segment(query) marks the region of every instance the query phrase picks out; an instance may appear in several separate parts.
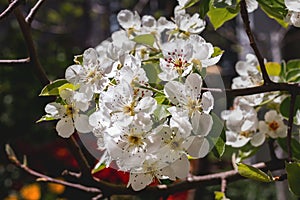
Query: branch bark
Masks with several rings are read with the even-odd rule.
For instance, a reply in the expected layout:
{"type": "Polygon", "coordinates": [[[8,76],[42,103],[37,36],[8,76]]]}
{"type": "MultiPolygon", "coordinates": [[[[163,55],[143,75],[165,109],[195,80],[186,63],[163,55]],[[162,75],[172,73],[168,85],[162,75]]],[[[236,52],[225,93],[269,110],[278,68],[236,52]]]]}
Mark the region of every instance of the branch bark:
{"type": "Polygon", "coordinates": [[[3,19],[9,15],[20,3],[20,1],[18,0],[13,0],[15,1],[11,1],[6,9],[1,13],[0,14],[0,20],[3,19]]]}
{"type": "Polygon", "coordinates": [[[4,65],[2,66],[9,65],[17,65],[28,64],[30,63],[30,59],[29,57],[27,58],[20,59],[6,60],[0,60],[0,65],[4,65]]]}
{"type": "Polygon", "coordinates": [[[30,61],[32,65],[33,70],[40,81],[42,85],[46,85],[50,82],[38,58],[37,52],[33,41],[32,36],[31,29],[28,23],[26,22],[24,17],[19,8],[17,8],[19,7],[15,8],[14,13],[16,17],[22,32],[23,36],[25,40],[27,49],[29,53],[30,61]]]}
{"type": "Polygon", "coordinates": [[[268,85],[268,84],[272,82],[269,77],[264,63],[264,59],[261,54],[258,48],[254,37],[250,27],[250,23],[248,14],[246,2],[245,0],[241,0],[240,3],[240,11],[241,15],[245,28],[245,30],[249,39],[250,45],[254,51],[255,54],[258,60],[261,70],[264,81],[264,84],[268,85]]]}

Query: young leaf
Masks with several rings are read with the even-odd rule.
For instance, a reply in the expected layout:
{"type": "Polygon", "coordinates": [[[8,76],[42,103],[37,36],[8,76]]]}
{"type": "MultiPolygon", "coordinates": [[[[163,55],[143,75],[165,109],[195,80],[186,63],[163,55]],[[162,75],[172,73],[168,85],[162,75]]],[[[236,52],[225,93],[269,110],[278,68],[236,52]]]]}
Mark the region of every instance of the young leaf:
{"type": "Polygon", "coordinates": [[[47,85],[43,88],[40,94],[40,96],[54,96],[59,95],[59,90],[58,88],[63,85],[67,83],[68,83],[68,81],[64,79],[58,79],[47,85]]]}
{"type": "Polygon", "coordinates": [[[238,171],[240,175],[245,177],[251,179],[258,181],[265,182],[273,182],[272,177],[269,176],[269,175],[258,169],[249,165],[248,165],[241,163],[237,163],[238,169],[238,171]]]}
{"type": "Polygon", "coordinates": [[[167,105],[158,104],[155,110],[154,109],[154,113],[153,113],[155,118],[160,121],[161,120],[164,118],[168,117],[170,114],[168,110],[167,109],[171,106],[167,105]]]}
{"type": "Polygon", "coordinates": [[[286,64],[286,70],[289,71],[295,69],[299,69],[300,67],[300,59],[295,59],[293,60],[289,60],[286,64]]]}
{"type": "Polygon", "coordinates": [[[142,65],[143,70],[144,69],[149,80],[149,83],[159,83],[160,81],[160,80],[157,75],[161,72],[159,65],[159,63],[157,62],[148,62],[142,65]]]}
{"type": "Polygon", "coordinates": [[[92,170],[91,173],[94,174],[106,168],[106,165],[104,163],[98,162],[92,170]]]}
{"type": "Polygon", "coordinates": [[[148,45],[152,47],[155,41],[155,39],[154,35],[150,34],[142,34],[144,35],[139,35],[134,38],[133,37],[133,41],[135,41],[137,43],[145,45],[148,45]]]}
{"type": "Polygon", "coordinates": [[[45,121],[50,121],[55,120],[57,119],[52,116],[48,115],[45,115],[43,116],[38,120],[35,122],[37,123],[45,121]]]}
{"type": "Polygon", "coordinates": [[[225,134],[224,123],[215,113],[211,113],[213,121],[213,126],[209,134],[208,135],[208,139],[212,142],[214,146],[212,150],[213,154],[218,158],[221,158],[225,151],[225,134]]]}
{"type": "MultiPolygon", "coordinates": [[[[290,117],[289,116],[289,112],[290,106],[291,97],[289,96],[287,97],[281,102],[280,107],[280,113],[286,118],[290,117]]],[[[298,95],[297,97],[296,95],[295,108],[293,116],[297,115],[296,114],[296,112],[299,108],[300,110],[300,96],[298,95]]]]}
{"type": "Polygon", "coordinates": [[[286,163],[285,166],[286,164],[287,177],[290,190],[297,196],[300,197],[300,192],[299,187],[300,189],[300,164],[299,162],[295,162],[293,163],[286,163]]]}
{"type": "Polygon", "coordinates": [[[229,8],[218,8],[214,7],[212,3],[211,4],[209,10],[207,14],[210,20],[210,21],[215,29],[217,29],[223,25],[226,22],[232,19],[237,16],[239,12],[239,8],[238,6],[234,9],[227,7],[229,8]]]}
{"type": "Polygon", "coordinates": [[[182,9],[185,9],[190,7],[199,2],[201,0],[189,0],[182,9]]]}
{"type": "MultiPolygon", "coordinates": [[[[300,160],[300,144],[296,139],[292,138],[291,141],[291,149],[293,158],[300,160]]],[[[276,140],[280,147],[286,152],[288,152],[287,147],[287,138],[277,138],[276,140]]]]}
{"type": "MultiPolygon", "coordinates": [[[[279,63],[275,62],[269,62],[265,63],[265,65],[267,72],[269,76],[279,76],[281,71],[281,65],[279,63]]],[[[259,66],[258,65],[258,70],[261,71],[259,66]]]]}
{"type": "Polygon", "coordinates": [[[200,0],[199,10],[200,18],[204,19],[206,15],[209,10],[210,0],[200,0]]]}
{"type": "Polygon", "coordinates": [[[257,0],[259,3],[260,7],[267,15],[269,17],[272,19],[274,19],[281,25],[286,28],[288,27],[288,23],[284,21],[286,14],[287,16],[287,10],[286,10],[284,2],[277,1],[271,0],[257,0]]]}
{"type": "Polygon", "coordinates": [[[216,191],[214,192],[215,196],[215,200],[229,200],[228,197],[227,199],[224,192],[216,191]]]}

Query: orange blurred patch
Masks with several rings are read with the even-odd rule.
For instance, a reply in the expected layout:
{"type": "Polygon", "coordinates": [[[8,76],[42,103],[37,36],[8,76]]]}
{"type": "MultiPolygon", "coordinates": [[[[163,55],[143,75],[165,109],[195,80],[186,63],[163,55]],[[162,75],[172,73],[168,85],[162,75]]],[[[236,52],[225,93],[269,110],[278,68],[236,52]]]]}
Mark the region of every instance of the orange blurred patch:
{"type": "Polygon", "coordinates": [[[41,197],[41,190],[39,185],[35,183],[33,184],[31,184],[23,186],[20,191],[20,195],[21,195],[23,199],[30,200],[39,200],[41,197]]]}
{"type": "Polygon", "coordinates": [[[49,191],[55,194],[62,194],[65,190],[65,186],[60,184],[54,183],[48,183],[48,187],[49,191]]]}

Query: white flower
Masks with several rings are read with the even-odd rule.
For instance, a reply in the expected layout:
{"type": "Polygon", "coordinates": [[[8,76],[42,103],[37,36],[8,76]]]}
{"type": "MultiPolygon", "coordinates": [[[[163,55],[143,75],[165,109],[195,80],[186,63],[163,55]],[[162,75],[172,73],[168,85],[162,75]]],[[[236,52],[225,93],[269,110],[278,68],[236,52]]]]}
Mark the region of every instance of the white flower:
{"type": "Polygon", "coordinates": [[[126,127],[119,127],[115,126],[110,128],[106,130],[107,135],[111,135],[110,143],[105,145],[113,159],[117,161],[118,167],[122,170],[127,171],[141,166],[145,159],[147,154],[150,154],[157,151],[161,143],[161,139],[159,135],[155,133],[155,130],[149,129],[145,129],[139,126],[135,126],[133,123],[126,127]]]}
{"type": "Polygon", "coordinates": [[[300,0],[285,0],[285,4],[288,10],[298,12],[300,12],[300,0]]]}
{"type": "Polygon", "coordinates": [[[108,81],[108,77],[107,75],[111,72],[112,68],[112,63],[108,61],[103,60],[103,63],[102,61],[99,57],[97,51],[94,49],[90,48],[90,49],[85,50],[83,54],[83,61],[82,65],[73,65],[67,68],[66,72],[65,73],[65,78],[70,82],[74,84],[74,85],[79,84],[84,88],[86,89],[82,92],[84,92],[90,96],[94,95],[92,94],[94,93],[98,93],[103,90],[103,88],[107,85],[108,81]],[[90,89],[91,93],[89,95],[88,92],[90,89]]]}
{"type": "MultiPolygon", "coordinates": [[[[232,80],[232,89],[237,89],[251,87],[257,86],[262,84],[263,80],[261,75],[257,67],[258,65],[258,61],[255,55],[251,54],[247,54],[246,57],[246,61],[239,61],[237,62],[235,67],[237,72],[240,76],[236,77],[232,80]]],[[[263,100],[264,95],[265,94],[261,93],[260,94],[248,95],[242,97],[245,102],[252,106],[255,106],[260,104],[263,100]]]]}
{"type": "Polygon", "coordinates": [[[92,131],[95,136],[97,139],[97,144],[99,149],[104,150],[105,148],[104,139],[104,135],[103,135],[106,129],[110,127],[111,123],[111,119],[109,113],[109,112],[106,107],[102,106],[100,109],[96,111],[89,116],[89,123],[92,128],[92,131]]]}
{"type": "MultiPolygon", "coordinates": [[[[134,89],[125,81],[120,85],[114,87],[110,87],[107,92],[103,93],[103,103],[110,111],[113,123],[117,123],[122,126],[126,126],[130,124],[133,120],[137,119],[138,123],[142,123],[143,124],[142,120],[147,120],[147,116],[151,117],[150,116],[156,108],[157,104],[156,100],[149,96],[144,97],[140,98],[134,93],[134,89]]],[[[144,124],[147,126],[148,124],[144,124]]]]}
{"type": "Polygon", "coordinates": [[[136,12],[132,13],[134,12],[127,10],[122,10],[118,13],[117,17],[119,24],[125,29],[131,29],[135,30],[136,28],[138,31],[141,25],[141,22],[139,14],[136,12]]]}
{"type": "MultiPolygon", "coordinates": [[[[213,97],[210,92],[205,92],[201,95],[202,81],[201,76],[195,73],[191,73],[187,78],[184,84],[176,81],[172,81],[168,82],[165,86],[164,91],[166,95],[174,105],[178,106],[182,108],[182,110],[186,110],[186,115],[190,118],[192,127],[194,134],[204,136],[208,135],[213,123],[212,118],[209,114],[213,107],[214,101],[213,97]]],[[[172,114],[179,111],[173,109],[169,110],[172,114]]]]}
{"type": "Polygon", "coordinates": [[[252,145],[257,146],[261,145],[265,140],[266,137],[270,137],[275,139],[279,137],[281,138],[286,137],[287,133],[287,126],[284,124],[282,116],[279,114],[278,114],[276,110],[271,110],[267,112],[264,117],[265,121],[259,121],[259,133],[256,137],[255,140],[251,141],[252,145]]]}
{"type": "Polygon", "coordinates": [[[197,13],[196,13],[192,16],[191,16],[185,12],[185,10],[180,6],[176,6],[174,10],[174,21],[178,28],[181,32],[179,35],[181,37],[189,37],[191,33],[192,34],[198,34],[202,32],[205,28],[206,22],[200,18],[199,14],[197,13]]]}
{"type": "Polygon", "coordinates": [[[66,104],[62,105],[55,102],[47,104],[45,108],[46,113],[56,119],[60,119],[56,125],[56,129],[58,133],[61,137],[68,138],[73,134],[75,129],[81,133],[87,133],[91,131],[88,121],[88,116],[84,114],[80,113],[80,111],[86,111],[88,107],[87,100],[84,94],[68,90],[61,91],[61,95],[66,104]]]}
{"type": "Polygon", "coordinates": [[[296,27],[300,27],[300,12],[297,12],[289,10],[287,15],[285,19],[285,21],[295,26],[296,27]]]}
{"type": "Polygon", "coordinates": [[[255,133],[256,133],[258,124],[257,114],[254,108],[250,106],[246,103],[242,101],[241,100],[240,102],[239,98],[235,99],[234,109],[232,110],[226,110],[221,113],[221,118],[226,121],[226,144],[231,146],[234,147],[241,147],[247,144],[252,138],[255,133]]]}
{"type": "Polygon", "coordinates": [[[213,57],[211,57],[214,52],[214,48],[212,44],[207,42],[201,37],[198,35],[191,35],[189,39],[189,44],[190,42],[193,46],[193,64],[198,65],[199,65],[200,68],[210,66],[216,64],[220,59],[222,55],[221,53],[220,55],[213,57]]]}
{"type": "Polygon", "coordinates": [[[258,2],[255,0],[246,0],[247,10],[250,14],[252,12],[255,11],[258,7],[258,2]]]}
{"type": "Polygon", "coordinates": [[[165,43],[162,47],[162,51],[164,58],[160,60],[160,66],[162,70],[162,71],[158,76],[161,80],[165,81],[169,81],[174,79],[178,77],[179,76],[185,76],[191,72],[192,68],[192,62],[193,48],[192,44],[182,39],[175,39],[177,40],[171,42],[165,43]]]}
{"type": "Polygon", "coordinates": [[[123,67],[117,73],[115,78],[120,85],[124,81],[126,82],[133,87],[134,91],[134,93],[141,97],[146,96],[151,96],[152,92],[146,89],[140,88],[143,86],[148,86],[148,78],[145,71],[141,66],[141,60],[138,58],[131,55],[126,55],[124,59],[123,67]]]}

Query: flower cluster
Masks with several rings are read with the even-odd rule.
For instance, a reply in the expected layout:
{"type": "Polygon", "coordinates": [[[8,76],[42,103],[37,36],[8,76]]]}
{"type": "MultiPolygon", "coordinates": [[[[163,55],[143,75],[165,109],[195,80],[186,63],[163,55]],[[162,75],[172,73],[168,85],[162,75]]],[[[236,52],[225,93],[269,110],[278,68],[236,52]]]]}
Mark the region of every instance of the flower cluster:
{"type": "Polygon", "coordinates": [[[151,16],[140,17],[138,13],[127,10],[121,11],[117,17],[122,29],[113,33],[111,39],[103,42],[95,49],[91,48],[84,51],[83,55],[75,57],[75,64],[68,67],[65,73],[65,80],[61,80],[48,85],[41,93],[45,95],[57,95],[57,101],[47,104],[45,109],[46,114],[41,120],[48,120],[59,119],[56,128],[59,135],[66,138],[71,136],[75,130],[80,133],[93,133],[97,140],[98,148],[104,153],[99,162],[109,166],[116,166],[120,170],[130,172],[129,185],[135,190],[141,190],[151,183],[155,178],[174,180],[187,177],[189,169],[188,157],[199,158],[206,156],[212,146],[207,139],[212,127],[213,121],[211,114],[214,104],[214,99],[211,93],[201,91],[204,77],[200,75],[203,69],[218,62],[222,54],[199,35],[205,28],[205,22],[196,14],[190,16],[180,4],[174,10],[175,15],[172,21],[162,17],[157,20],[151,16]]]}
{"type": "MultiPolygon", "coordinates": [[[[226,110],[221,113],[222,119],[226,121],[226,144],[237,148],[245,146],[250,141],[251,144],[256,147],[262,145],[267,137],[274,138],[273,139],[286,137],[287,133],[287,127],[284,122],[284,119],[280,112],[274,108],[278,107],[284,97],[285,96],[277,92],[275,93],[263,93],[243,96],[239,96],[234,99],[233,108],[230,110],[226,110]],[[258,114],[264,115],[264,120],[259,121],[258,114]]],[[[247,88],[262,85],[263,81],[256,56],[249,54],[246,57],[246,61],[238,61],[236,64],[236,71],[240,75],[232,80],[232,88],[235,89],[247,88]]],[[[279,73],[275,76],[270,76],[273,81],[280,81],[279,73]]],[[[274,66],[266,64],[266,65],[274,68],[279,66],[274,66]]]]}

